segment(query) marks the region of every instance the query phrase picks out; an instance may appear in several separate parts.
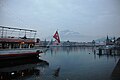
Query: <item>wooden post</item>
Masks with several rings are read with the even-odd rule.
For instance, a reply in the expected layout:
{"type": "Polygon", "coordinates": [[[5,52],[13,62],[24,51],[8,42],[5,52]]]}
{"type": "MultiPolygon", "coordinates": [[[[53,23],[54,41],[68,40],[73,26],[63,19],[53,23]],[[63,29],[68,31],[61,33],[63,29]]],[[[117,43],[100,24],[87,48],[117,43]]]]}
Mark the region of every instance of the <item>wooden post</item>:
{"type": "Polygon", "coordinates": [[[22,44],[20,44],[19,48],[21,49],[22,48],[22,44]]]}
{"type": "Polygon", "coordinates": [[[9,45],[9,49],[11,49],[11,42],[9,45]]]}
{"type": "Polygon", "coordinates": [[[99,55],[102,55],[102,49],[99,48],[99,55]]]}
{"type": "Polygon", "coordinates": [[[31,45],[30,47],[31,44],[29,44],[29,48],[31,48],[31,45]]]}

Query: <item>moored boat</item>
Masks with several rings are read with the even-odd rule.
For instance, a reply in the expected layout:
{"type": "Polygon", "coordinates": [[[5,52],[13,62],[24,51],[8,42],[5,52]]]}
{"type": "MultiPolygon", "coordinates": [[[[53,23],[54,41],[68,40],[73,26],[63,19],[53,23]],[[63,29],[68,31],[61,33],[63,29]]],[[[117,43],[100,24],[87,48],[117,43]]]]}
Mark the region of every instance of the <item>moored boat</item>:
{"type": "Polygon", "coordinates": [[[35,37],[36,33],[36,32],[35,30],[31,30],[25,29],[15,28],[0,26],[0,35],[1,33],[0,38],[0,60],[3,59],[15,59],[19,58],[34,57],[38,57],[41,52],[42,54],[42,51],[34,49],[34,48],[36,41],[35,37]]]}
{"type": "Polygon", "coordinates": [[[43,52],[42,51],[36,50],[18,50],[12,51],[14,50],[9,50],[7,51],[0,51],[0,60],[9,59],[16,59],[21,58],[34,57],[39,57],[39,54],[43,52]]]}

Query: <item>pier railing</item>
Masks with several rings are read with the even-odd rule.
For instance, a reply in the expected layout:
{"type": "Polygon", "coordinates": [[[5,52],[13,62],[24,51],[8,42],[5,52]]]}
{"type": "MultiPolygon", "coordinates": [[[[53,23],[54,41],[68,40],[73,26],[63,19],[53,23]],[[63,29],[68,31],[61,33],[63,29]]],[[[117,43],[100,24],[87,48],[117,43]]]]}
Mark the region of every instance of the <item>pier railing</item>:
{"type": "Polygon", "coordinates": [[[36,34],[37,31],[33,30],[25,29],[16,28],[8,27],[0,26],[0,38],[35,38],[36,34]]]}
{"type": "Polygon", "coordinates": [[[35,40],[36,32],[35,30],[24,29],[16,28],[8,27],[0,26],[0,49],[5,49],[10,48],[8,49],[15,48],[33,48],[35,44],[35,40]]]}

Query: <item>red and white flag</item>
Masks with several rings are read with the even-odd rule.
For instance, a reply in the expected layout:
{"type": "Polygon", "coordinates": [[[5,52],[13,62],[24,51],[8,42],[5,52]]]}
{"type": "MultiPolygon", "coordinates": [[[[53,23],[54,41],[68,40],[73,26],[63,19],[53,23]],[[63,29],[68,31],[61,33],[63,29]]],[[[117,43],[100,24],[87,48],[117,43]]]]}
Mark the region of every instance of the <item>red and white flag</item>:
{"type": "Polygon", "coordinates": [[[53,37],[53,39],[54,37],[59,44],[60,42],[60,40],[59,35],[57,30],[53,37]]]}

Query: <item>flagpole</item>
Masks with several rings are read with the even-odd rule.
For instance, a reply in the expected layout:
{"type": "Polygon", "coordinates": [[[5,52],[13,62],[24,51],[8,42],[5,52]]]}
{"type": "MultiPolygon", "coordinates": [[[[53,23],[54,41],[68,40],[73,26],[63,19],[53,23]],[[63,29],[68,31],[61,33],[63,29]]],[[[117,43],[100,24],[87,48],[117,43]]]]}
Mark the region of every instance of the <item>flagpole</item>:
{"type": "Polygon", "coordinates": [[[45,50],[42,51],[43,53],[47,53],[46,52],[50,47],[50,41],[46,46],[45,50]]]}
{"type": "MultiPolygon", "coordinates": [[[[58,33],[58,28],[54,35],[53,35],[53,38],[55,38],[57,42],[57,43],[60,43],[60,38],[58,33]]],[[[48,43],[48,45],[46,46],[46,49],[43,52],[46,52],[48,50],[48,48],[50,48],[50,43],[51,43],[51,41],[48,43]]],[[[51,39],[52,40],[52,39],[51,39]]]]}

